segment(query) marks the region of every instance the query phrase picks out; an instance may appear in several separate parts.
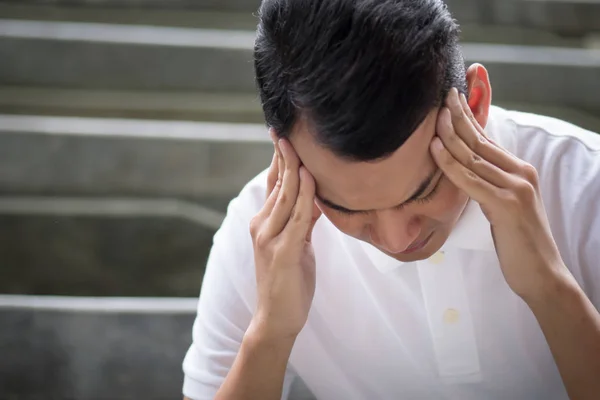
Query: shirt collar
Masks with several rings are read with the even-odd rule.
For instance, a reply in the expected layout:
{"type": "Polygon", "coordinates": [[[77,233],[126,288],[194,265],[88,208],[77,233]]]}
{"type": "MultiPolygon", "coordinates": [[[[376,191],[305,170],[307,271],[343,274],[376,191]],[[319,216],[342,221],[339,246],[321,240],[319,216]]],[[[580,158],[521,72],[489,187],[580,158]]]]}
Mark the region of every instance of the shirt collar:
{"type": "MultiPolygon", "coordinates": [[[[494,251],[494,245],[489,222],[483,213],[478,203],[473,200],[469,200],[464,210],[444,245],[440,250],[459,249],[481,251],[494,251]]],[[[385,273],[389,272],[405,264],[387,255],[370,244],[365,242],[360,242],[363,248],[369,258],[380,272],[385,273]]],[[[485,130],[487,135],[497,143],[510,151],[512,150],[512,144],[510,135],[498,135],[501,122],[500,114],[504,111],[496,107],[491,107],[489,120],[485,130]]]]}
{"type": "MultiPolygon", "coordinates": [[[[489,222],[483,213],[478,203],[473,200],[469,200],[464,210],[448,238],[441,249],[443,251],[451,249],[459,249],[481,251],[494,251],[494,245],[489,222]]],[[[404,264],[404,263],[389,256],[370,244],[365,242],[360,242],[363,248],[369,258],[381,273],[386,273],[391,271],[404,264]]]]}

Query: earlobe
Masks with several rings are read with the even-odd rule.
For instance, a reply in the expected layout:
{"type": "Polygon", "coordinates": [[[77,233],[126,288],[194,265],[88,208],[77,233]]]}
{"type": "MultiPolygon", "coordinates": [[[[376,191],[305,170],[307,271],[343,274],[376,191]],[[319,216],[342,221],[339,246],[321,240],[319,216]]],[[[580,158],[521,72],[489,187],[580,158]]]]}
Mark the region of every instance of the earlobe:
{"type": "Polygon", "coordinates": [[[483,65],[479,64],[473,64],[467,71],[468,99],[468,105],[479,124],[484,128],[487,124],[489,109],[491,105],[492,91],[487,71],[483,65]]]}

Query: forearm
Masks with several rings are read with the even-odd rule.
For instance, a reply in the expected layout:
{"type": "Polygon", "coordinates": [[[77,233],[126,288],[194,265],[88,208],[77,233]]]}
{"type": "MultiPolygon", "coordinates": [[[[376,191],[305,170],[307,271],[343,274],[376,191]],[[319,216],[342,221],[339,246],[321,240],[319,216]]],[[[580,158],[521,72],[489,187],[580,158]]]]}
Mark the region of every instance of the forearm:
{"type": "Polygon", "coordinates": [[[270,339],[259,330],[251,326],[245,335],[233,365],[215,398],[217,400],[240,400],[249,399],[280,400],[282,394],[284,377],[287,364],[294,342],[294,338],[280,339],[270,339]]]}
{"type": "Polygon", "coordinates": [[[587,400],[597,399],[600,392],[600,314],[571,275],[550,280],[543,293],[526,300],[537,319],[548,343],[568,393],[571,400],[587,400]]]}

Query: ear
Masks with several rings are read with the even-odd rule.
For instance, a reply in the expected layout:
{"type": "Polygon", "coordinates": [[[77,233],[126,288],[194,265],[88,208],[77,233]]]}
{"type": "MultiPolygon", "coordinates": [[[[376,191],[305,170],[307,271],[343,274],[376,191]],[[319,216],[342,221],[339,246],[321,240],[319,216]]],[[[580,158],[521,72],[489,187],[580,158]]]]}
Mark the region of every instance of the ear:
{"type": "Polygon", "coordinates": [[[467,97],[469,106],[479,124],[484,128],[487,126],[489,111],[492,99],[492,90],[487,71],[483,65],[479,64],[473,64],[468,68],[466,76],[468,89],[467,97]]]}

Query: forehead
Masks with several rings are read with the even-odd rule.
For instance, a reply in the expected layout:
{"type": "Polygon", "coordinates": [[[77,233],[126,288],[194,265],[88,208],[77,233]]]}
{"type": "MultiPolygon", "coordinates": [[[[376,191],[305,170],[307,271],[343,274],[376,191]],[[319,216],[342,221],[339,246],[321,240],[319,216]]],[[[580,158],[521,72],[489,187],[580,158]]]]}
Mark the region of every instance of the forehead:
{"type": "Polygon", "coordinates": [[[315,179],[319,196],[349,209],[382,209],[394,206],[408,199],[427,176],[434,171],[435,165],[429,153],[429,145],[435,132],[437,109],[429,115],[404,144],[387,158],[374,162],[355,162],[342,159],[316,143],[305,122],[299,121],[295,128],[290,140],[302,162],[315,179]]]}

